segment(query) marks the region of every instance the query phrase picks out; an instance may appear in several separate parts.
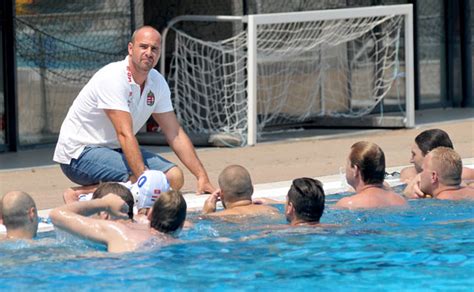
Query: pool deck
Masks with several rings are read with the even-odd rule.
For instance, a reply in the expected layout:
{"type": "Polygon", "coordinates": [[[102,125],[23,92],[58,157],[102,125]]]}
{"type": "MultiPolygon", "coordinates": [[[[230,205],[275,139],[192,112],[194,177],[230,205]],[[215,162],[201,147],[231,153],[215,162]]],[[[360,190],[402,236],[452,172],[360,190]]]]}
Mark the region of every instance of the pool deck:
{"type": "MultiPolygon", "coordinates": [[[[305,176],[319,178],[325,183],[340,184],[339,168],[345,165],[346,156],[351,145],[361,139],[377,143],[385,152],[387,168],[391,172],[409,164],[410,148],[415,136],[425,129],[440,128],[449,133],[456,150],[467,164],[474,164],[474,108],[464,108],[462,109],[444,109],[416,111],[416,127],[412,129],[318,129],[306,131],[299,136],[292,133],[290,138],[281,134],[281,140],[264,142],[252,147],[232,148],[200,148],[196,150],[208,172],[211,182],[216,186],[219,173],[226,166],[232,164],[241,164],[250,171],[255,185],[255,197],[262,196],[271,192],[279,192],[288,187],[292,179],[305,176]]],[[[22,190],[31,194],[37,203],[38,209],[49,209],[63,204],[62,194],[65,189],[74,185],[62,173],[59,167],[50,160],[55,149],[51,146],[32,150],[27,150],[15,153],[0,153],[0,195],[12,190],[22,190]]],[[[187,199],[193,206],[201,204],[207,196],[194,196],[196,181],[190,172],[184,168],[172,151],[167,147],[145,146],[150,150],[160,152],[166,158],[177,163],[185,171],[185,184],[183,190],[187,199]]]]}

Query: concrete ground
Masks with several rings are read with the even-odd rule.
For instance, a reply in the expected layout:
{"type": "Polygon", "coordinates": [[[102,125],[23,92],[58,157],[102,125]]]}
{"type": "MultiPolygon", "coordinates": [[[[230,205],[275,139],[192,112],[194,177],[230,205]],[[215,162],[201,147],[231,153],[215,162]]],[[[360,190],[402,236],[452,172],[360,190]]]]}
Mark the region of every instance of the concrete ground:
{"type": "MultiPolygon", "coordinates": [[[[255,185],[281,181],[288,181],[301,176],[317,177],[338,174],[340,167],[344,166],[350,146],[357,141],[365,140],[377,143],[385,151],[387,167],[396,167],[409,164],[410,148],[415,136],[423,130],[431,128],[440,128],[448,132],[458,153],[464,158],[474,158],[474,109],[442,109],[440,110],[418,111],[416,117],[417,128],[411,129],[373,129],[369,130],[353,129],[344,131],[331,129],[305,131],[299,135],[291,134],[291,139],[282,135],[280,139],[262,143],[252,147],[232,148],[201,148],[196,151],[207,170],[212,183],[216,186],[218,174],[226,166],[232,164],[241,164],[250,171],[255,185]]],[[[32,194],[39,209],[47,209],[62,205],[62,192],[73,184],[63,175],[59,167],[51,161],[53,146],[39,149],[27,150],[15,153],[0,153],[0,195],[12,190],[22,190],[32,194]]],[[[196,181],[190,172],[183,167],[185,174],[184,192],[195,192],[196,181]]],[[[146,148],[161,153],[164,157],[181,165],[175,155],[166,147],[147,146],[146,148]]]]}

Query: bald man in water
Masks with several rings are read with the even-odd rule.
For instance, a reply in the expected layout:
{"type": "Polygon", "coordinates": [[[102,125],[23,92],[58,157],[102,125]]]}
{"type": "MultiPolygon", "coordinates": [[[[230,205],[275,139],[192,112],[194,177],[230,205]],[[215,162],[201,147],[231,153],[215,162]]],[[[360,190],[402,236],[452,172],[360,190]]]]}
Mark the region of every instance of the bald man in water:
{"type": "Polygon", "coordinates": [[[0,206],[2,219],[7,231],[6,235],[6,239],[31,239],[36,236],[38,227],[38,218],[37,209],[34,201],[31,196],[24,192],[18,191],[12,191],[5,194],[1,200],[0,206]]]}
{"type": "Polygon", "coordinates": [[[254,204],[252,200],[253,186],[249,172],[243,167],[239,165],[231,165],[224,169],[219,176],[218,181],[220,189],[212,193],[206,201],[203,207],[203,214],[210,217],[241,216],[259,216],[263,215],[278,216],[279,210],[271,206],[259,204],[254,204]],[[225,210],[216,212],[216,204],[219,199],[221,200],[225,210]]]}

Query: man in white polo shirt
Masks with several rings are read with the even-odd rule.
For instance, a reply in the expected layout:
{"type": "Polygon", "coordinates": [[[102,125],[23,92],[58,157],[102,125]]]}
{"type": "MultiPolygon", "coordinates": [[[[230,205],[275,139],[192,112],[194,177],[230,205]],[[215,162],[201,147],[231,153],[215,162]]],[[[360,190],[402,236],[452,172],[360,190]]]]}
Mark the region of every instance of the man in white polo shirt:
{"type": "Polygon", "coordinates": [[[184,183],[183,172],[177,166],[158,155],[140,148],[135,135],[151,115],[158,123],[170,146],[182,162],[197,177],[197,193],[210,192],[215,190],[210,182],[207,173],[199,159],[189,138],[179,125],[170,100],[170,90],[163,76],[154,69],[159,59],[161,46],[161,35],[153,27],[145,26],[135,31],[128,46],[128,55],[125,60],[109,64],[99,70],[83,88],[71,106],[61,128],[53,159],[60,164],[65,175],[75,183],[86,186],[108,181],[134,181],[147,169],[159,170],[165,173],[171,187],[175,190],[181,189],[184,183]]]}

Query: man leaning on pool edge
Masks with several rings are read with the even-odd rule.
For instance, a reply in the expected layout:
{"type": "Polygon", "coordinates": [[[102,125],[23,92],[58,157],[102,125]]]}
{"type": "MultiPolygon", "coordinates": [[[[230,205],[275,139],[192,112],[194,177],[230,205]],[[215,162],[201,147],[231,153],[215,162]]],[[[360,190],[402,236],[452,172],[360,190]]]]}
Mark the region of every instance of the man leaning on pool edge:
{"type": "Polygon", "coordinates": [[[134,181],[148,168],[164,172],[174,190],[180,190],[185,182],[182,170],[159,155],[140,148],[135,135],[151,115],[159,125],[169,145],[182,162],[197,177],[197,193],[211,192],[215,189],[210,182],[207,173],[199,159],[189,138],[179,124],[172,107],[169,88],[163,76],[154,69],[159,59],[161,46],[161,34],[151,26],[144,26],[134,32],[128,46],[128,56],[122,61],[111,63],[100,69],[83,88],[71,106],[62,125],[53,160],[59,163],[64,174],[75,183],[82,185],[91,185],[107,181],[134,181]]]}

